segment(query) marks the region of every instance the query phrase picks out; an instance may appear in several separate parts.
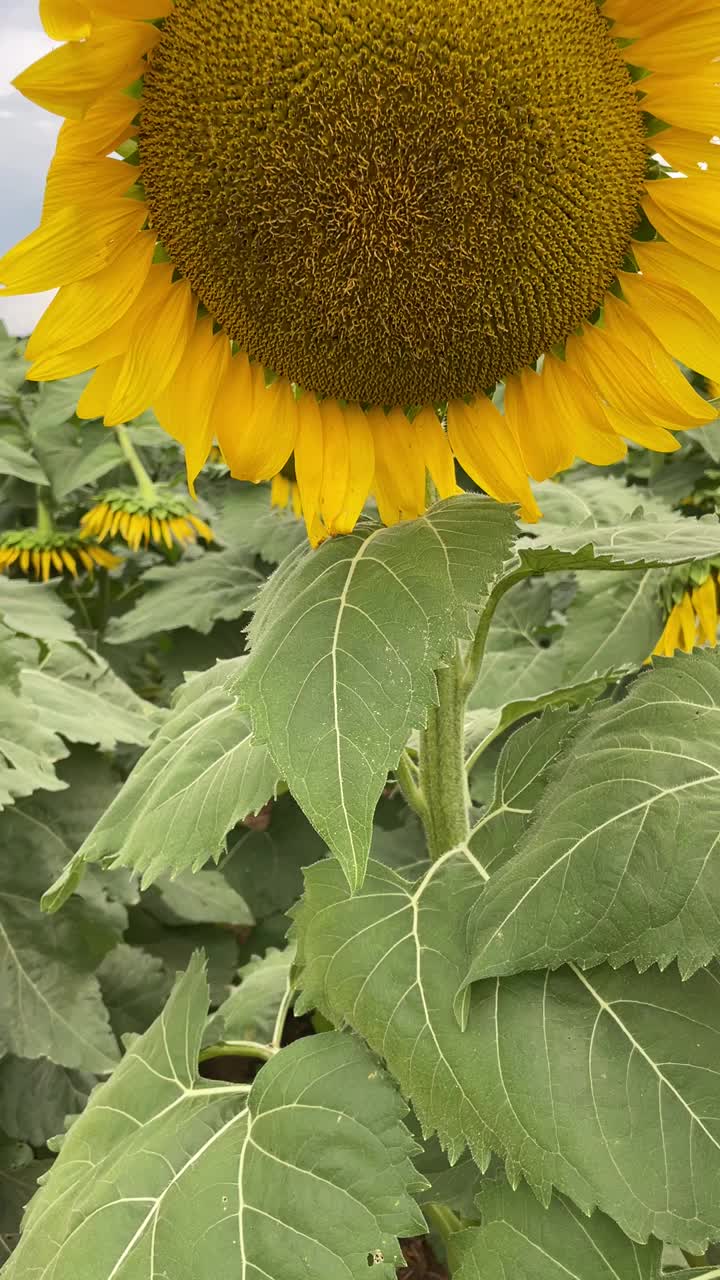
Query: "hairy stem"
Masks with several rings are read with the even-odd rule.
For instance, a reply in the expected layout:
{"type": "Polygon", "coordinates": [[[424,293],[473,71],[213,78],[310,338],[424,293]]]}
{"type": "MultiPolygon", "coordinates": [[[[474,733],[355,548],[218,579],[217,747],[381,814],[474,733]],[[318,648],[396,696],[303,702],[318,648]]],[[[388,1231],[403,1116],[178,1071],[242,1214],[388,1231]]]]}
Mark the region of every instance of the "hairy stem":
{"type": "Polygon", "coordinates": [[[233,1057],[254,1058],[263,1061],[268,1061],[278,1051],[272,1046],[264,1045],[251,1041],[238,1040],[238,1041],[219,1042],[202,1049],[199,1055],[199,1061],[202,1062],[221,1057],[233,1057]]]}
{"type": "Polygon", "coordinates": [[[451,1209],[442,1204],[428,1203],[422,1209],[430,1230],[438,1234],[446,1246],[451,1235],[462,1228],[462,1221],[451,1209]]]}
{"type": "Polygon", "coordinates": [[[436,671],[438,705],[429,709],[427,727],[421,732],[420,766],[420,786],[426,801],[426,812],[422,814],[431,858],[436,859],[448,850],[466,842],[469,835],[469,814],[470,802],[464,760],[464,714],[466,697],[463,686],[463,663],[457,653],[447,667],[436,671]]]}
{"type": "Polygon", "coordinates": [[[488,634],[498,604],[509,589],[528,575],[526,569],[518,569],[497,583],[489,596],[479,622],[467,660],[463,680],[463,687],[468,695],[477,682],[484,657],[488,634]]]}
{"type": "Polygon", "coordinates": [[[39,533],[44,536],[51,535],[54,531],[54,524],[48,507],[43,499],[38,492],[36,500],[36,526],[39,533]]]}
{"type": "Polygon", "coordinates": [[[428,809],[426,798],[417,781],[417,774],[412,764],[408,753],[405,749],[401,755],[396,771],[396,780],[402,794],[407,803],[424,821],[427,815],[428,809]]]}
{"type": "Polygon", "coordinates": [[[142,498],[152,502],[157,496],[156,489],[150,477],[145,469],[124,425],[117,425],[115,430],[119,445],[137,483],[142,498]]]}

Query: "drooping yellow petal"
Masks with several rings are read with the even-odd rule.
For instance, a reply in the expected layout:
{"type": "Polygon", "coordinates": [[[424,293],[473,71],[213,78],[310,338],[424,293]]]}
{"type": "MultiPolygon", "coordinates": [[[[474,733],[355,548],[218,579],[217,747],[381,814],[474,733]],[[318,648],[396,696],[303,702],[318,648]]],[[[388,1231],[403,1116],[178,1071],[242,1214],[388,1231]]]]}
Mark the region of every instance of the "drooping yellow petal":
{"type": "Polygon", "coordinates": [[[659,119],[670,125],[712,136],[720,126],[720,88],[717,68],[711,64],[707,74],[697,68],[686,74],[666,75],[652,75],[641,82],[644,93],[643,107],[659,119]]]}
{"type": "Polygon", "coordinates": [[[526,470],[516,441],[505,418],[486,397],[479,397],[469,406],[461,400],[452,400],[448,406],[448,434],[451,447],[460,464],[476,483],[492,497],[501,502],[519,503],[522,517],[525,521],[536,521],[541,514],[529,486],[526,470]]]}
{"type": "Polygon", "coordinates": [[[609,422],[617,434],[623,438],[655,452],[674,452],[681,446],[674,436],[665,428],[634,415],[632,411],[625,412],[607,404],[604,409],[609,422]]]}
{"type": "Polygon", "coordinates": [[[61,41],[82,40],[90,34],[91,26],[91,16],[87,5],[81,0],[40,0],[39,5],[40,19],[47,34],[52,40],[61,41]]]}
{"type": "Polygon", "coordinates": [[[699,173],[683,178],[657,180],[646,184],[643,208],[651,223],[663,237],[682,251],[715,268],[720,270],[720,180],[715,174],[699,173]]]}
{"type": "Polygon", "coordinates": [[[715,579],[712,572],[704,582],[692,590],[692,604],[700,624],[700,640],[709,644],[715,648],[717,644],[718,618],[717,591],[715,579]]]}
{"type": "Polygon", "coordinates": [[[608,465],[622,459],[627,451],[625,443],[611,427],[596,394],[582,376],[555,355],[550,354],[545,357],[540,377],[544,394],[544,415],[554,426],[555,431],[565,433],[574,456],[595,465],[608,465]]]}
{"type": "Polygon", "coordinates": [[[695,646],[697,635],[696,619],[690,594],[686,591],[679,605],[679,643],[684,652],[689,653],[695,646]]]}
{"type": "Polygon", "coordinates": [[[40,577],[41,567],[41,561],[40,552],[36,549],[31,550],[31,562],[36,579],[40,577]]]}
{"type": "Polygon", "coordinates": [[[444,499],[459,491],[456,479],[454,461],[447,435],[441,425],[435,410],[430,406],[424,406],[413,419],[412,426],[418,439],[425,466],[431,477],[440,498],[444,499]]]}
{"type": "Polygon", "coordinates": [[[674,128],[668,128],[648,139],[647,146],[653,153],[657,152],[671,165],[676,169],[686,173],[692,173],[699,165],[704,164],[713,172],[717,173],[720,168],[720,144],[700,133],[674,128]]]}
{"type": "Polygon", "coordinates": [[[373,435],[367,416],[357,404],[342,406],[336,400],[328,399],[320,402],[320,414],[323,430],[324,450],[322,484],[320,495],[320,511],[325,526],[331,535],[352,532],[368,495],[372,481],[375,462],[373,435]]]}
{"type": "Polygon", "coordinates": [[[117,22],[95,27],[87,40],[77,43],[69,43],[52,50],[21,73],[14,81],[14,86],[28,99],[46,110],[68,118],[80,118],[92,103],[108,90],[131,84],[142,73],[144,56],[161,38],[160,30],[147,23],[133,23],[117,22]]]}
{"type": "Polygon", "coordinates": [[[63,573],[63,563],[60,555],[58,551],[53,548],[50,553],[53,566],[58,573],[63,573]]]}
{"type": "Polygon", "coordinates": [[[281,473],[277,473],[272,479],[271,484],[271,505],[277,507],[285,509],[288,505],[290,494],[290,479],[281,473]]]}
{"type": "Polygon", "coordinates": [[[313,394],[304,394],[298,403],[298,430],[295,445],[294,456],[296,479],[301,499],[302,509],[311,543],[315,546],[324,534],[319,514],[324,462],[324,434],[318,401],[313,394]]]}
{"type": "Polygon", "coordinates": [[[30,560],[30,553],[29,549],[25,548],[21,550],[20,559],[20,567],[23,573],[27,573],[29,568],[30,560]]]}
{"type": "Polygon", "coordinates": [[[165,286],[159,285],[160,297],[148,296],[147,303],[133,328],[133,333],[104,416],[106,425],[116,425],[129,421],[148,408],[166,387],[177,370],[192,333],[197,307],[189,283],[184,279],[172,284],[172,267],[168,264],[162,264],[167,270],[165,286]]]}
{"type": "Polygon", "coordinates": [[[47,355],[67,351],[77,347],[79,337],[85,345],[115,326],[139,295],[148,277],[156,240],[151,232],[141,232],[133,242],[128,252],[88,278],[63,287],[52,301],[33,331],[26,348],[26,359],[33,361],[47,355]]]}
{"type": "Polygon", "coordinates": [[[101,270],[118,257],[137,236],[146,215],[144,208],[136,201],[121,197],[88,211],[69,206],[61,209],[43,221],[39,227],[6,254],[0,262],[0,283],[4,284],[6,294],[31,293],[67,285],[86,278],[101,270]]]}
{"type": "Polygon", "coordinates": [[[374,443],[375,463],[373,486],[381,519],[385,525],[416,518],[426,510],[426,472],[422,436],[416,431],[401,408],[395,407],[387,416],[381,408],[373,408],[368,415],[374,443]]]}
{"type": "Polygon", "coordinates": [[[153,408],[161,424],[184,448],[189,490],[194,497],[195,479],[204,465],[211,448],[215,426],[213,411],[217,392],[227,373],[231,357],[229,341],[223,333],[213,334],[213,322],[208,315],[197,322],[175,373],[165,388],[153,401],[153,408]]]}
{"type": "Polygon", "coordinates": [[[77,567],[75,559],[68,549],[61,549],[61,554],[63,562],[74,578],[77,578],[77,567]]]}
{"type": "Polygon", "coordinates": [[[687,410],[685,400],[679,401],[661,384],[629,345],[625,345],[616,335],[592,325],[585,325],[581,336],[571,335],[566,345],[566,355],[569,366],[579,369],[591,385],[595,385],[607,403],[621,413],[630,415],[637,420],[676,428],[697,426],[708,420],[707,405],[697,396],[698,410],[694,413],[687,410]]]}
{"type": "Polygon", "coordinates": [[[704,304],[685,289],[673,284],[650,279],[642,275],[622,272],[619,278],[625,298],[648,327],[671,353],[688,367],[715,379],[720,379],[720,323],[704,304]]]}
{"type": "Polygon", "coordinates": [[[566,469],[573,461],[574,453],[562,420],[554,420],[547,411],[544,392],[546,386],[532,369],[525,369],[519,374],[513,375],[506,380],[505,391],[504,412],[512,434],[518,443],[526,470],[537,481],[542,481],[555,475],[559,470],[566,469]]]}
{"type": "Polygon", "coordinates": [[[246,355],[240,353],[231,360],[219,388],[211,418],[212,432],[217,438],[232,475],[256,483],[269,480],[284,466],[294,446],[298,423],[298,407],[291,384],[285,379],[277,379],[269,388],[265,387],[262,366],[250,365],[246,355]]]}
{"type": "Polygon", "coordinates": [[[43,581],[47,581],[49,578],[51,562],[51,555],[49,549],[43,549],[41,553],[41,575],[43,581]]]}
{"type": "MultiPolygon", "coordinates": [[[[684,376],[667,350],[641,318],[638,313],[625,302],[611,295],[606,300],[604,311],[605,331],[612,339],[616,339],[632,350],[643,366],[652,376],[658,388],[663,388],[680,409],[691,416],[695,423],[704,424],[713,420],[713,412],[684,376]]],[[[677,428],[677,416],[670,426],[677,428]]],[[[621,410],[625,411],[628,406],[620,405],[621,410]]]]}
{"type": "Polygon", "coordinates": [[[76,407],[76,413],[79,418],[86,419],[102,418],[106,407],[109,402],[125,357],[121,354],[98,366],[89,382],[83,391],[76,407]]]}
{"type": "Polygon", "coordinates": [[[198,517],[193,514],[189,514],[187,518],[195,529],[207,543],[214,541],[214,535],[212,529],[203,521],[198,517]]]}

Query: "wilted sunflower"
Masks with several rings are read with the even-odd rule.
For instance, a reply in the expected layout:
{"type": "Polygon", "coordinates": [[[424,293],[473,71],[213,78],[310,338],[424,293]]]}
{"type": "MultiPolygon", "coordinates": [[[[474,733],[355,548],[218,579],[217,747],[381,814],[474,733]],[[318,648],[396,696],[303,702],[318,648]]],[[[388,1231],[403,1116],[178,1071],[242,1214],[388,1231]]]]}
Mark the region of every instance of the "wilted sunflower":
{"type": "Polygon", "coordinates": [[[690,653],[695,647],[706,645],[716,647],[719,616],[717,595],[718,587],[718,567],[712,564],[694,566],[690,578],[684,582],[669,582],[665,602],[668,617],[663,631],[652,655],[671,657],[677,649],[690,653]]]}
{"type": "Polygon", "coordinates": [[[47,581],[51,576],[69,574],[76,579],[82,570],[92,573],[96,566],[112,570],[121,563],[120,559],[77,531],[28,529],[10,531],[0,534],[0,572],[15,572],[47,581]]]}
{"type": "Polygon", "coordinates": [[[213,532],[206,523],[193,514],[187,502],[177,495],[157,489],[147,498],[132,489],[116,488],[102,495],[91,509],[83,515],[80,523],[85,535],[94,536],[100,543],[109,538],[121,537],[132,550],[138,550],[142,542],[146,548],[150,541],[171,549],[175,542],[181,546],[196,541],[198,533],[207,543],[213,540],[213,532]]]}
{"type": "Polygon", "coordinates": [[[681,375],[672,357],[710,377],[720,379],[720,151],[709,141],[720,129],[718,0],[323,0],[40,0],[48,34],[68,41],[21,74],[15,84],[29,99],[66,118],[50,170],[42,225],[3,259],[0,277],[14,293],[61,287],[28,344],[32,379],[63,377],[98,366],[78,405],[79,415],[121,424],[151,404],[164,427],[185,446],[191,485],[216,438],[233,475],[259,482],[276,475],[293,452],[303,511],[312,537],[351,529],[370,490],[385,522],[415,516],[424,508],[426,468],[441,496],[455,491],[453,457],[494,498],[519,502],[526,519],[538,516],[527,476],[542,480],[580,458],[607,465],[625,454],[625,438],[661,452],[677,447],[671,430],[705,423],[714,414],[681,375]]]}

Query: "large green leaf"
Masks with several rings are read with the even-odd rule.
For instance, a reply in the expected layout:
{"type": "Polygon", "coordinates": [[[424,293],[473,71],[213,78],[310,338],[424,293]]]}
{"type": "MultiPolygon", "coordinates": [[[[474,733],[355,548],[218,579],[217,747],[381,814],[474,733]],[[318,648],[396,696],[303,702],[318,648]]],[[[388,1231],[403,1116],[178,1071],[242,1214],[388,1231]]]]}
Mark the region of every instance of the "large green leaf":
{"type": "Polygon", "coordinates": [[[238,821],[261,808],[273,794],[279,776],[265,748],[254,745],[246,717],[238,710],[238,698],[226,691],[229,676],[240,670],[241,659],[225,661],[188,681],[178,692],[173,710],[119,793],[80,848],[77,861],[111,860],[143,874],[146,885],[163,873],[199,867],[222,851],[227,833],[238,821]]]}
{"type": "Polygon", "coordinates": [[[103,956],[116,942],[115,921],[103,902],[93,895],[73,897],[61,914],[51,917],[43,914],[39,905],[41,895],[67,858],[67,848],[49,829],[26,814],[12,808],[2,817],[0,830],[3,861],[0,889],[0,1052],[28,1058],[47,1057],[60,1065],[98,1072],[109,1070],[117,1057],[117,1048],[102,1000],[95,971],[103,956]]]}
{"type": "Polygon", "coordinates": [[[181,627],[190,627],[204,634],[208,634],[216,620],[236,620],[250,608],[263,578],[246,553],[235,549],[219,552],[200,552],[194,557],[187,556],[177,564],[156,566],[143,573],[141,581],[146,589],[136,605],[127,613],[111,620],[106,635],[107,643],[121,645],[181,627]]]}
{"type": "Polygon", "coordinates": [[[502,1179],[489,1179],[484,1184],[478,1199],[483,1225],[453,1234],[449,1243],[454,1280],[506,1280],[509,1274],[516,1280],[567,1280],[570,1276],[586,1280],[658,1280],[662,1246],[655,1239],[645,1246],[639,1246],[626,1237],[611,1219],[596,1211],[589,1220],[567,1199],[555,1196],[547,1208],[543,1207],[524,1184],[514,1190],[502,1179]]]}
{"type": "Polygon", "coordinates": [[[29,403],[29,423],[33,433],[41,433],[45,431],[51,431],[67,421],[74,413],[78,401],[91,375],[87,372],[75,376],[38,385],[37,392],[29,403]]]}
{"type": "Polygon", "coordinates": [[[67,423],[57,424],[48,422],[41,431],[36,432],[37,451],[51,482],[55,499],[60,502],[73,490],[93,483],[110,472],[123,466],[124,458],[114,432],[99,423],[67,423]]]}
{"type": "Polygon", "coordinates": [[[533,573],[587,569],[640,568],[664,567],[717,557],[720,553],[720,522],[714,514],[693,520],[671,514],[647,518],[640,508],[627,523],[611,526],[586,524],[578,527],[553,526],[544,521],[538,525],[532,540],[524,540],[518,548],[522,564],[533,573]]]}
{"type": "Polygon", "coordinates": [[[348,537],[329,540],[314,554],[298,556],[271,579],[261,595],[251,630],[252,651],[236,690],[251,709],[258,740],[265,742],[297,801],[339,859],[352,886],[361,884],[371,841],[373,812],[386,780],[412,730],[420,726],[436,696],[434,669],[451,654],[458,638],[468,636],[468,609],[478,606],[511,549],[515,528],[510,510],[469,493],[431,509],[424,518],[388,529],[364,526],[348,537]]]}
{"type": "Polygon", "coordinates": [[[36,1147],[43,1147],[49,1138],[64,1132],[66,1118],[82,1111],[95,1081],[94,1075],[62,1067],[44,1058],[30,1060],[9,1055],[0,1061],[0,1129],[13,1138],[25,1141],[36,1147]]]}
{"type": "Polygon", "coordinates": [[[9,688],[0,687],[0,809],[17,798],[27,796],[37,789],[60,790],[66,785],[55,774],[54,763],[67,755],[67,749],[59,736],[43,724],[36,708],[27,698],[16,694],[9,688]]]}
{"type": "MultiPolygon", "coordinates": [[[[590,474],[574,471],[564,474],[559,481],[551,480],[533,485],[533,490],[543,513],[543,523],[557,528],[572,526],[578,527],[623,525],[641,508],[645,516],[660,519],[670,514],[671,509],[668,503],[635,486],[627,484],[623,478],[605,475],[592,470],[590,474]]],[[[526,526],[534,530],[536,526],[526,526]]]]}
{"type": "MultiPolygon", "coordinates": [[[[577,734],[552,787],[547,791],[528,836],[515,855],[492,880],[471,916],[471,966],[468,979],[554,966],[570,960],[593,965],[607,958],[616,965],[635,959],[645,966],[678,958],[682,972],[689,975],[720,952],[720,658],[708,651],[659,662],[653,671],[639,678],[624,701],[593,713],[583,731],[577,734]]],[[[482,842],[474,846],[482,861],[482,842]]]]}
{"type": "Polygon", "coordinates": [[[232,480],[225,487],[218,501],[211,489],[206,494],[211,502],[217,501],[219,508],[218,524],[221,541],[230,547],[243,548],[259,555],[270,564],[279,563],[295,549],[306,542],[305,524],[288,511],[271,507],[269,490],[266,486],[245,484],[232,480]]]}
{"type": "Polygon", "coordinates": [[[358,1040],[335,1032],[294,1043],[263,1067],[252,1086],[213,1084],[197,1077],[196,1065],[209,995],[201,966],[196,960],[177,986],[160,1020],[138,1041],[69,1132],[51,1174],[29,1208],[21,1241],[7,1269],[8,1280],[43,1273],[51,1280],[70,1275],[76,1280],[146,1280],[149,1275],[167,1275],[176,1280],[214,1280],[221,1275],[270,1276],[275,1280],[338,1280],[366,1280],[369,1254],[379,1259],[373,1273],[390,1280],[402,1259],[396,1237],[422,1231],[422,1219],[408,1192],[421,1184],[408,1158],[415,1147],[400,1119],[405,1109],[386,1076],[358,1040]]]}
{"type": "Polygon", "coordinates": [[[290,988],[290,973],[294,958],[294,947],[288,947],[283,950],[269,948],[263,957],[255,956],[239,972],[240,983],[220,1006],[210,1024],[205,1037],[208,1043],[214,1041],[252,1040],[267,1044],[271,1041],[277,1014],[290,988]]]}
{"type": "Polygon", "coordinates": [[[143,900],[145,907],[163,923],[170,925],[221,923],[238,927],[253,925],[253,918],[247,903],[230,885],[225,877],[217,870],[183,871],[174,877],[163,876],[146,892],[143,900]]]}
{"type": "Polygon", "coordinates": [[[16,1245],[24,1208],[35,1192],[38,1178],[48,1170],[53,1161],[47,1160],[34,1160],[31,1148],[24,1143],[8,1140],[0,1132],[0,1266],[16,1245]]]}
{"type": "Polygon", "coordinates": [[[10,475],[29,482],[43,486],[48,484],[48,479],[42,468],[28,449],[24,449],[17,444],[0,430],[0,475],[10,475]]]}
{"type": "Polygon", "coordinates": [[[53,585],[32,583],[24,579],[10,579],[0,573],[0,618],[10,629],[49,643],[54,641],[71,642],[78,640],[77,634],[69,622],[71,612],[58,595],[53,585]]]}
{"type": "Polygon", "coordinates": [[[160,1013],[170,992],[173,978],[161,958],[146,951],[140,946],[120,943],[105,956],[97,971],[97,977],[113,1031],[118,1039],[128,1034],[142,1034],[160,1013]]]}
{"type": "Polygon", "coordinates": [[[302,999],[296,1010],[317,1008],[336,1025],[346,1021],[384,1058],[427,1132],[437,1131],[452,1160],[467,1146],[482,1169],[493,1151],[503,1158],[512,1183],[522,1175],[546,1202],[554,1186],[587,1212],[598,1206],[638,1242],[651,1233],[697,1252],[720,1233],[720,1076],[716,1071],[720,1042],[719,970],[703,971],[683,984],[676,970],[638,974],[632,965],[616,972],[605,965],[589,974],[570,968],[474,983],[461,1005],[464,1030],[453,1011],[453,997],[468,967],[465,936],[468,913],[482,891],[485,876],[472,856],[456,850],[437,861],[416,885],[373,862],[361,889],[352,895],[337,863],[330,859],[306,872],[307,890],[296,921],[302,999]]]}
{"type": "Polygon", "coordinates": [[[147,744],[164,715],[160,710],[141,698],[115,674],[104,659],[78,644],[70,645],[54,643],[36,665],[28,665],[23,670],[21,680],[22,692],[41,714],[43,727],[72,741],[95,744],[104,749],[112,749],[118,742],[147,744]]]}
{"type": "Polygon", "coordinates": [[[238,942],[234,931],[225,927],[210,925],[167,926],[155,918],[142,904],[129,909],[129,926],[124,938],[133,953],[133,960],[125,959],[125,970],[120,972],[120,964],[107,985],[105,977],[106,968],[113,964],[114,952],[110,954],[99,975],[112,1020],[118,1024],[126,1016],[136,1020],[144,1018],[147,1005],[144,995],[149,992],[152,1003],[155,999],[156,979],[151,976],[146,956],[139,957],[140,950],[161,961],[166,975],[172,981],[177,973],[186,970],[196,950],[202,950],[206,957],[212,1004],[221,1004],[238,966],[238,942]],[[138,1000],[132,993],[137,990],[138,1000]]]}

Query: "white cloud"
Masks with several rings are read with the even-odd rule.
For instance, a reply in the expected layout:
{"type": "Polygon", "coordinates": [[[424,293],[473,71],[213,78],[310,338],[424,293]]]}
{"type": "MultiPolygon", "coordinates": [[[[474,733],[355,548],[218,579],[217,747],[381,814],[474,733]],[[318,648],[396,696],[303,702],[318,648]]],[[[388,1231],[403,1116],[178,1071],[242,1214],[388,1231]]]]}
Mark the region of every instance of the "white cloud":
{"type": "Polygon", "coordinates": [[[10,333],[21,337],[29,334],[54,295],[54,290],[37,294],[8,297],[3,297],[0,293],[0,318],[5,324],[10,333]]]}

